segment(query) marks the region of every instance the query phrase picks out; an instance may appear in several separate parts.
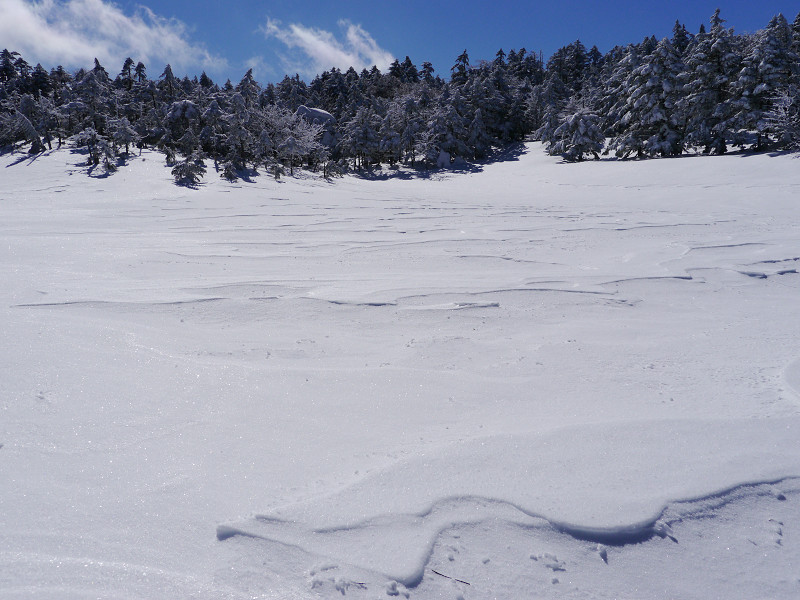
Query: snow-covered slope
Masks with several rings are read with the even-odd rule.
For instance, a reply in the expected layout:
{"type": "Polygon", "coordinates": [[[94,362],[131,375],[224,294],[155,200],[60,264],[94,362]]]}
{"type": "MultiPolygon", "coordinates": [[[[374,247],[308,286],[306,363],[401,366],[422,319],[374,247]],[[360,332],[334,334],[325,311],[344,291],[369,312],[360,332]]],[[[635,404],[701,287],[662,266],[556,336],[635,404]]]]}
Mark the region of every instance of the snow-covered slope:
{"type": "Polygon", "coordinates": [[[735,156],[563,165],[532,143],[521,156],[468,173],[383,181],[260,178],[231,185],[212,172],[197,191],[174,186],[160,156],[144,153],[109,178],[88,177],[78,155],[58,151],[33,159],[22,155],[0,156],[0,333],[0,598],[286,598],[403,596],[418,598],[785,598],[800,596],[800,173],[796,156],[735,156]]]}

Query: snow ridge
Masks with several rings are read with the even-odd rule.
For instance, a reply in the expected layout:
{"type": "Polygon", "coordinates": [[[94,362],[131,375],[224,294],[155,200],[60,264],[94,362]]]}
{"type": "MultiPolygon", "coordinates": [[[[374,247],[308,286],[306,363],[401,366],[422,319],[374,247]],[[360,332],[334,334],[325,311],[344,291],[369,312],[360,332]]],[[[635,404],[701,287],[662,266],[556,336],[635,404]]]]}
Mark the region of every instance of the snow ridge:
{"type": "Polygon", "coordinates": [[[675,502],[711,502],[754,488],[800,476],[800,450],[795,442],[800,434],[800,417],[788,420],[636,422],[572,428],[549,435],[494,436],[456,444],[425,456],[408,459],[332,495],[281,508],[240,522],[219,525],[216,533],[220,541],[240,536],[301,548],[310,553],[386,575],[410,588],[419,585],[436,541],[446,529],[499,521],[535,530],[552,529],[580,540],[611,546],[622,546],[673,535],[663,516],[675,502]],[[639,448],[644,461],[632,461],[625,453],[631,445],[639,448]],[[501,457],[514,456],[514,468],[496,462],[501,457]],[[562,472],[560,482],[554,475],[562,472]]]}

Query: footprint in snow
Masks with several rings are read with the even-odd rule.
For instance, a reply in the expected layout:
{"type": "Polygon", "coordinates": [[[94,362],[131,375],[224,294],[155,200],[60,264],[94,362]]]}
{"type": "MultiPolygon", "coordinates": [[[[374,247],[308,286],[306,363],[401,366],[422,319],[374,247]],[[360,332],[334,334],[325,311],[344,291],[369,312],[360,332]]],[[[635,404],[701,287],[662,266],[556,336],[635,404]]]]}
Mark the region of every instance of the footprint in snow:
{"type": "Polygon", "coordinates": [[[566,571],[566,563],[558,559],[555,555],[548,553],[544,553],[539,555],[531,555],[530,558],[535,561],[540,562],[546,567],[550,569],[554,572],[562,571],[566,571]]]}

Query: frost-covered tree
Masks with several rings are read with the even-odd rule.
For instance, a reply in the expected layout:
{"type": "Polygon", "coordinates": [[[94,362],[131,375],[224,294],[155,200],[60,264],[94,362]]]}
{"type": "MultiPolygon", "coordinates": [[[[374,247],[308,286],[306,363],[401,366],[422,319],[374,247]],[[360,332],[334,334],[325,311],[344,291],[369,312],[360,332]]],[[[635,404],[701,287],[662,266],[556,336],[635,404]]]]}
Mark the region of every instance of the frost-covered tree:
{"type": "Polygon", "coordinates": [[[800,13],[798,13],[791,25],[791,33],[792,37],[791,48],[795,53],[800,54],[800,13]]]}
{"type": "Polygon", "coordinates": [[[679,55],[682,55],[687,49],[691,43],[692,39],[685,26],[676,20],[672,30],[673,34],[671,41],[674,48],[679,55]]]}
{"type": "Polygon", "coordinates": [[[7,49],[3,49],[0,53],[0,83],[7,83],[12,81],[18,77],[16,62],[20,57],[20,53],[10,51],[7,49]]]}
{"type": "Polygon", "coordinates": [[[753,132],[757,135],[753,149],[760,150],[766,137],[770,132],[770,122],[767,116],[770,112],[776,99],[784,90],[788,91],[793,80],[800,75],[800,58],[792,49],[792,34],[790,26],[783,15],[778,15],[771,20],[767,28],[756,33],[752,45],[742,61],[742,67],[737,77],[731,84],[733,109],[728,126],[733,130],[743,132],[753,132]]]}
{"type": "Polygon", "coordinates": [[[106,136],[99,133],[90,126],[71,138],[79,146],[85,146],[88,153],[88,159],[87,164],[91,167],[102,165],[106,172],[109,173],[116,170],[116,155],[113,144],[106,136]]]}
{"type": "Polygon", "coordinates": [[[547,146],[547,152],[552,155],[561,155],[566,160],[571,162],[583,160],[585,156],[590,155],[597,159],[604,144],[604,136],[600,127],[600,117],[588,107],[579,107],[569,104],[559,126],[555,130],[547,146]]]}
{"type": "Polygon", "coordinates": [[[433,109],[427,123],[427,133],[426,140],[428,144],[425,158],[429,161],[435,161],[441,152],[447,153],[453,158],[457,157],[470,158],[472,153],[466,142],[468,135],[468,123],[455,107],[460,103],[460,97],[453,96],[447,101],[441,103],[433,109]]]}
{"type": "Polygon", "coordinates": [[[157,87],[167,101],[173,101],[179,93],[180,87],[176,78],[174,75],[170,64],[167,64],[164,70],[159,78],[160,80],[157,87]]]}
{"type": "Polygon", "coordinates": [[[800,149],[800,108],[797,95],[793,98],[787,90],[782,90],[773,97],[771,107],[765,116],[768,130],[772,135],[778,148],[789,150],[800,149]]]}
{"type": "Polygon", "coordinates": [[[242,96],[246,108],[248,109],[258,105],[258,101],[261,91],[260,87],[253,77],[252,69],[249,69],[235,89],[242,96]]]}
{"type": "Polygon", "coordinates": [[[84,125],[92,128],[100,135],[105,135],[106,123],[109,116],[111,104],[111,92],[107,74],[103,76],[104,70],[96,68],[87,72],[81,79],[76,82],[75,89],[85,110],[85,117],[87,121],[84,125]]]}
{"type": "Polygon", "coordinates": [[[129,57],[125,59],[122,68],[116,79],[118,85],[128,91],[132,88],[134,81],[134,62],[132,58],[129,57]]]}
{"type": "Polygon", "coordinates": [[[135,78],[137,82],[141,84],[147,80],[146,69],[145,65],[142,62],[138,62],[135,68],[134,73],[135,78]]]}
{"type": "Polygon", "coordinates": [[[468,158],[487,156],[494,149],[532,134],[554,148],[568,143],[576,128],[594,121],[581,107],[589,107],[620,156],[671,156],[686,148],[723,153],[729,144],[752,139],[755,148],[788,147],[795,137],[799,82],[800,14],[791,25],[778,16],[762,31],[736,36],[715,12],[709,29],[692,36],[676,21],[669,44],[649,36],[640,43],[613,47],[606,55],[577,41],[560,48],[548,59],[524,49],[498,52],[491,60],[471,63],[466,50],[456,59],[449,82],[436,75],[432,64],[424,61],[419,71],[408,57],[391,65],[388,74],[374,68],[325,71],[308,85],[296,74],[262,88],[249,70],[235,87],[230,81],[220,88],[208,76],[176,78],[168,64],[159,78],[148,80],[145,65],[127,58],[113,82],[99,62],[71,74],[61,67],[47,71],[40,65],[33,67],[11,49],[0,51],[0,144],[23,144],[35,151],[51,146],[51,138],[68,139],[90,150],[91,164],[104,162],[104,152],[110,152],[109,166],[114,168],[116,150],[134,145],[161,149],[173,165],[201,151],[232,178],[244,168],[317,166],[354,164],[358,167],[377,162],[437,162],[441,156],[468,158]],[[328,126],[324,147],[314,135],[307,136],[293,114],[300,105],[326,111],[336,118],[328,126]]]}
{"type": "Polygon", "coordinates": [[[640,65],[634,68],[627,80],[621,96],[624,100],[620,122],[622,130],[611,142],[609,146],[620,157],[625,158],[633,154],[638,157],[649,156],[674,156],[682,153],[683,139],[682,123],[675,107],[682,94],[679,76],[683,67],[679,54],[668,38],[664,38],[650,54],[646,56],[640,65]]]}
{"type": "Polygon", "coordinates": [[[338,148],[353,158],[355,170],[371,164],[380,152],[380,130],[382,122],[380,117],[371,106],[363,106],[357,110],[354,117],[347,122],[341,133],[341,137],[338,148]]]}
{"type": "Polygon", "coordinates": [[[495,142],[495,138],[490,135],[484,122],[481,109],[480,108],[475,112],[475,116],[469,126],[467,143],[473,156],[477,158],[483,158],[487,156],[495,142]]]}
{"type": "Polygon", "coordinates": [[[679,103],[681,118],[686,124],[686,139],[689,144],[702,147],[706,153],[726,153],[733,109],[731,82],[740,70],[740,57],[734,45],[733,31],[725,27],[718,8],[711,18],[711,30],[706,34],[698,35],[696,42],[690,49],[685,59],[686,69],[682,75],[682,80],[684,96],[679,103]]]}
{"type": "Polygon", "coordinates": [[[22,141],[30,142],[31,145],[29,151],[32,154],[38,154],[44,150],[39,133],[33,125],[28,117],[18,110],[12,114],[0,114],[0,143],[12,145],[17,142],[22,141]]]}
{"type": "Polygon", "coordinates": [[[195,151],[174,166],[171,172],[173,176],[178,184],[190,187],[196,186],[205,174],[206,170],[202,153],[195,151]]]}
{"type": "Polygon", "coordinates": [[[570,99],[570,90],[558,74],[548,72],[544,82],[534,88],[528,102],[527,116],[536,129],[533,135],[537,139],[547,142],[551,140],[555,130],[560,124],[562,114],[570,99]]]}
{"type": "Polygon", "coordinates": [[[52,84],[48,72],[41,66],[43,65],[37,63],[31,74],[30,86],[30,90],[34,97],[46,96],[50,94],[52,90],[52,84]]]}
{"type": "Polygon", "coordinates": [[[602,128],[607,135],[612,137],[622,132],[624,128],[622,118],[627,109],[627,100],[626,95],[628,82],[632,72],[642,63],[638,47],[634,45],[623,47],[615,47],[606,55],[603,68],[602,83],[594,102],[597,112],[601,116],[602,128]]]}
{"type": "Polygon", "coordinates": [[[468,71],[470,67],[469,57],[466,48],[457,58],[454,64],[451,68],[451,83],[454,85],[464,85],[468,80],[468,71]]]}
{"type": "Polygon", "coordinates": [[[132,126],[127,118],[123,117],[109,121],[109,132],[113,144],[116,147],[124,146],[125,150],[125,154],[129,154],[130,146],[136,144],[140,141],[141,137],[137,131],[132,126]]]}

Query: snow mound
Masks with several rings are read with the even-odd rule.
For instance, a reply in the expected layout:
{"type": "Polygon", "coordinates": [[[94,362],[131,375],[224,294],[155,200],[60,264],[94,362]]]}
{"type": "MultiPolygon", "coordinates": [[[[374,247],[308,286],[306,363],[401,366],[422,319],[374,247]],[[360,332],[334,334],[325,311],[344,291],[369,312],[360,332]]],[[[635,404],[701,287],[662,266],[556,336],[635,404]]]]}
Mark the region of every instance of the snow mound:
{"type": "Polygon", "coordinates": [[[657,421],[581,426],[543,435],[499,435],[461,443],[396,464],[337,493],[217,527],[218,540],[241,536],[302,548],[307,552],[383,574],[411,588],[420,583],[437,537],[448,528],[497,520],[534,528],[554,528],[573,537],[609,545],[624,545],[671,534],[660,520],[668,502],[715,498],[727,491],[754,483],[778,481],[800,472],[800,418],[781,420],[657,421]]]}

